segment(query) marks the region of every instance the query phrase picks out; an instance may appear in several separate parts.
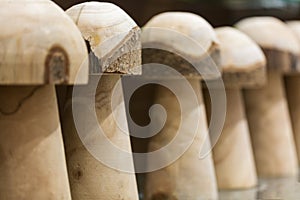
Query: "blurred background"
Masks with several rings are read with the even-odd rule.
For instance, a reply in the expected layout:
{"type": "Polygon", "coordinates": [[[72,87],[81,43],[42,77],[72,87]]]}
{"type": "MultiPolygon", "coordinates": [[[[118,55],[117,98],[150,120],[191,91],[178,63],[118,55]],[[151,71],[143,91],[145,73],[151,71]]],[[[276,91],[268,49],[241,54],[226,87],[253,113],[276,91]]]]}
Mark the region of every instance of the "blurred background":
{"type": "MultiPolygon", "coordinates": [[[[108,0],[105,2],[111,2],[119,6],[123,9],[137,22],[139,26],[143,26],[151,17],[159,13],[167,11],[189,11],[200,15],[205,18],[214,26],[232,25],[242,18],[255,15],[258,16],[274,16],[284,20],[300,19],[300,0],[108,0]]],[[[64,9],[66,9],[77,3],[85,2],[87,0],[53,0],[64,9]]]]}

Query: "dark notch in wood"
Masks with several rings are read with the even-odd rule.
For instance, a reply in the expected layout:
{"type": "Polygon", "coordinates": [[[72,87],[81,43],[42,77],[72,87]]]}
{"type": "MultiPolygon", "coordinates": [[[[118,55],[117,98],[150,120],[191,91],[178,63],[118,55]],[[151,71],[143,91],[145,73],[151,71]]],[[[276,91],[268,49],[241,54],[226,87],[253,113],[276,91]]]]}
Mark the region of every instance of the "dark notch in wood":
{"type": "Polygon", "coordinates": [[[267,59],[267,66],[268,70],[274,71],[278,71],[286,73],[300,73],[300,69],[299,56],[289,52],[286,52],[274,49],[263,48],[263,51],[267,59]]]}
{"type": "Polygon", "coordinates": [[[238,71],[227,72],[223,71],[222,78],[224,82],[226,88],[250,88],[263,86],[266,82],[267,81],[266,74],[266,70],[262,63],[261,66],[257,67],[250,71],[246,71],[242,72],[243,71],[238,72],[238,71]]]}
{"type": "Polygon", "coordinates": [[[54,45],[49,51],[45,61],[45,82],[51,84],[55,84],[68,83],[69,77],[69,59],[67,54],[65,50],[61,47],[57,45],[54,45]]]}
{"type": "MultiPolygon", "coordinates": [[[[143,64],[147,64],[152,63],[162,64],[173,68],[182,75],[186,77],[203,79],[204,78],[215,79],[220,77],[220,72],[216,70],[219,69],[220,63],[220,51],[217,47],[213,45],[206,55],[202,56],[204,57],[197,58],[186,55],[181,56],[182,53],[174,51],[168,51],[164,49],[173,49],[163,44],[156,44],[150,43],[152,44],[145,44],[145,46],[153,46],[156,48],[147,48],[143,49],[142,56],[143,64]],[[201,73],[207,75],[204,77],[198,72],[196,68],[198,68],[201,73]]],[[[171,76],[168,71],[164,73],[160,70],[153,67],[152,71],[147,73],[146,75],[154,76],[167,77],[171,76]]]]}

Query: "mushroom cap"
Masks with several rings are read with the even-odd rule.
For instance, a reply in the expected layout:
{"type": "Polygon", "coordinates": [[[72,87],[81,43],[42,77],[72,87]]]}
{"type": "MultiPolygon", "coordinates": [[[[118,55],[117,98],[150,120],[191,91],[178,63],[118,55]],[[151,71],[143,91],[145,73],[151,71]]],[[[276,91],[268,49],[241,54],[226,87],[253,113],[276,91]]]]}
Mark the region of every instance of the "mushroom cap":
{"type": "Polygon", "coordinates": [[[90,74],[98,74],[108,72],[113,72],[127,74],[141,74],[141,52],[140,29],[130,16],[120,8],[112,3],[100,2],[86,2],[84,3],[78,4],[68,9],[66,12],[73,20],[77,25],[81,32],[83,37],[89,44],[91,52],[93,56],[89,58],[92,59],[90,70],[90,74]]]}
{"type": "Polygon", "coordinates": [[[296,41],[298,41],[293,34],[288,28],[285,23],[278,19],[273,17],[251,17],[242,20],[236,24],[237,28],[251,37],[257,43],[264,48],[272,49],[276,49],[280,51],[284,51],[289,52],[296,54],[300,53],[300,48],[296,41]]]}
{"type": "Polygon", "coordinates": [[[296,21],[296,20],[294,21],[290,21],[286,22],[288,27],[290,28],[297,38],[298,39],[298,43],[300,43],[300,21],[296,21]]]}
{"type": "Polygon", "coordinates": [[[184,12],[166,12],[154,16],[143,28],[142,34],[143,52],[143,61],[160,63],[170,65],[182,74],[189,77],[199,77],[204,78],[199,72],[209,74],[206,78],[215,78],[221,76],[218,70],[218,66],[220,58],[218,41],[217,36],[212,27],[206,20],[196,14],[184,12]],[[146,51],[145,48],[149,48],[150,49],[146,51]],[[199,68],[198,72],[195,68],[199,68]],[[209,60],[213,61],[214,63],[210,62],[209,60]],[[211,66],[213,63],[214,67],[211,66]]]}
{"type": "Polygon", "coordinates": [[[261,46],[265,53],[267,58],[268,63],[268,68],[282,71],[287,72],[298,70],[297,63],[297,58],[300,51],[300,46],[295,35],[292,32],[285,23],[278,19],[273,17],[251,17],[242,20],[236,24],[237,28],[249,36],[257,43],[261,46]]]}
{"type": "Polygon", "coordinates": [[[144,27],[160,28],[164,29],[168,29],[172,31],[175,31],[186,36],[195,41],[195,43],[189,46],[184,43],[185,41],[180,40],[176,41],[177,38],[173,38],[177,36],[169,33],[171,32],[165,31],[159,32],[154,29],[143,33],[142,42],[163,42],[173,48],[177,49],[183,53],[196,57],[200,57],[207,53],[213,45],[218,44],[218,40],[213,28],[206,20],[196,14],[184,12],[166,12],[157,15],[150,19],[144,27]]]}
{"type": "Polygon", "coordinates": [[[247,35],[236,29],[231,27],[220,27],[215,29],[217,35],[220,42],[221,54],[221,65],[223,73],[223,79],[227,87],[253,87],[264,84],[266,80],[266,75],[265,71],[266,59],[263,52],[257,44],[250,38],[247,35]]]}
{"type": "Polygon", "coordinates": [[[71,19],[65,14],[63,10],[56,5],[52,1],[44,0],[13,0],[1,0],[0,11],[1,15],[0,22],[2,29],[0,36],[0,84],[10,85],[29,84],[73,84],[75,83],[80,84],[87,83],[88,79],[88,56],[85,43],[81,36],[80,32],[71,19]]]}

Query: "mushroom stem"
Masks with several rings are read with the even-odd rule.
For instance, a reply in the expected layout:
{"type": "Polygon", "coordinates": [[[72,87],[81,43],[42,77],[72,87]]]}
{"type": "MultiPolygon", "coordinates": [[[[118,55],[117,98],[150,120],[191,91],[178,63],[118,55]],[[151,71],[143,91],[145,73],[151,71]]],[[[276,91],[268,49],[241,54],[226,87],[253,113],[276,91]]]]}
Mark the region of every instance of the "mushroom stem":
{"type": "MultiPolygon", "coordinates": [[[[177,133],[178,128],[181,120],[185,120],[188,125],[197,122],[192,116],[195,111],[199,109],[201,113],[198,120],[198,126],[197,132],[192,144],[186,152],[172,164],[164,168],[147,174],[145,190],[147,200],[170,199],[176,199],[180,200],[191,199],[217,199],[217,188],[213,162],[211,154],[202,159],[199,158],[201,145],[202,147],[208,132],[205,109],[202,94],[200,81],[196,79],[192,81],[190,78],[189,82],[193,89],[198,99],[198,105],[188,114],[190,115],[181,119],[180,107],[176,97],[172,92],[163,87],[158,87],[155,93],[155,103],[162,105],[165,108],[168,115],[165,125],[161,132],[151,139],[149,143],[149,152],[163,147],[171,141],[177,133]]],[[[191,133],[195,131],[186,129],[185,130],[186,137],[191,137],[191,133]]],[[[161,159],[168,158],[172,152],[166,152],[161,159]]],[[[180,84],[175,79],[173,84],[180,84]]]]}
{"type": "Polygon", "coordinates": [[[285,79],[286,92],[287,98],[292,124],[294,135],[295,143],[298,155],[298,162],[300,165],[300,102],[300,93],[299,91],[300,79],[298,75],[293,75],[295,76],[286,76],[285,79]]]}
{"type": "MultiPolygon", "coordinates": [[[[218,187],[220,189],[243,189],[253,187],[257,184],[257,178],[251,143],[247,120],[245,114],[242,96],[240,89],[226,89],[227,103],[227,109],[224,127],[218,141],[213,149],[213,155],[216,172],[218,187]]],[[[206,101],[207,111],[210,110],[210,103],[208,91],[206,89],[204,95],[206,101]]],[[[210,119],[210,113],[208,112],[208,116],[210,119]]]]}
{"type": "Polygon", "coordinates": [[[262,89],[248,90],[245,91],[244,96],[246,111],[248,119],[256,164],[258,175],[262,177],[271,177],[290,176],[297,175],[298,171],[296,151],[294,143],[292,130],[284,88],[282,77],[279,72],[269,71],[268,74],[268,82],[262,89]]]}
{"type": "MultiPolygon", "coordinates": [[[[102,163],[101,160],[97,160],[86,148],[80,139],[77,132],[72,113],[72,105],[68,102],[72,101],[72,91],[69,89],[68,94],[69,99],[67,102],[63,119],[64,137],[67,159],[69,176],[71,187],[72,196],[74,200],[91,199],[104,199],[117,200],[121,199],[128,200],[137,200],[138,196],[135,175],[119,171],[108,166],[102,163]]],[[[98,123],[95,125],[90,122],[91,113],[86,107],[82,108],[78,107],[80,109],[80,122],[76,121],[86,127],[84,135],[88,138],[84,141],[91,145],[101,146],[100,142],[108,139],[118,148],[131,153],[131,147],[129,135],[124,134],[120,128],[125,126],[128,130],[123,94],[116,95],[117,107],[113,108],[111,104],[114,87],[121,77],[118,75],[103,75],[98,83],[95,83],[94,78],[97,76],[90,76],[90,83],[86,86],[80,86],[83,92],[82,97],[86,97],[91,99],[95,98],[95,106],[97,119],[98,123]],[[96,126],[100,126],[106,136],[94,130],[96,126]],[[93,90],[94,84],[98,84],[95,95],[93,90]],[[121,119],[118,125],[114,117],[121,119]]],[[[105,157],[114,160],[120,159],[120,155],[108,150],[100,153],[105,153],[105,157]]],[[[128,162],[131,162],[133,172],[133,159],[129,159],[128,162]]]]}
{"type": "Polygon", "coordinates": [[[65,156],[56,100],[55,89],[53,85],[45,86],[0,86],[0,120],[1,134],[0,147],[0,170],[2,174],[0,181],[0,199],[4,199],[17,200],[22,199],[26,200],[57,199],[70,200],[71,198],[67,172],[65,161],[65,156]]]}

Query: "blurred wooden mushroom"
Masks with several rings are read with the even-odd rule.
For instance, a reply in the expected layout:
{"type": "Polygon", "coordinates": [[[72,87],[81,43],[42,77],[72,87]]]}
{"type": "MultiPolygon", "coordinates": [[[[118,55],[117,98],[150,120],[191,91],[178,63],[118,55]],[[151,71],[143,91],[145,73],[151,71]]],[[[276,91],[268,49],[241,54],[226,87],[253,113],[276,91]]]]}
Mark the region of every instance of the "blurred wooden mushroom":
{"type": "MultiPolygon", "coordinates": [[[[246,35],[234,28],[228,27],[221,27],[215,29],[220,42],[221,51],[223,79],[226,88],[227,106],[226,118],[224,128],[220,137],[213,149],[213,154],[218,186],[219,189],[244,189],[254,187],[257,183],[257,177],[249,131],[248,124],[245,114],[241,88],[258,88],[266,82],[266,72],[265,68],[266,62],[265,56],[259,46],[246,35]]],[[[210,102],[208,93],[205,89],[205,98],[209,119],[210,117],[210,102]]]]}
{"type": "Polygon", "coordinates": [[[27,0],[20,0],[12,1],[6,0],[1,2],[0,11],[1,15],[0,24],[3,29],[0,34],[0,54],[1,58],[0,65],[0,138],[0,170],[2,174],[0,181],[0,199],[18,200],[23,199],[33,200],[48,199],[58,199],[71,200],[65,157],[57,106],[54,84],[74,84],[76,75],[80,75],[77,84],[87,83],[88,75],[88,66],[81,65],[87,60],[88,56],[85,44],[78,29],[71,19],[57,6],[52,1],[44,0],[35,1],[27,0]]]}
{"type": "MultiPolygon", "coordinates": [[[[298,63],[296,69],[285,76],[285,86],[287,98],[292,124],[297,152],[298,158],[298,166],[300,163],[300,92],[299,88],[300,84],[300,77],[299,70],[300,72],[299,66],[300,62],[299,61],[299,57],[300,55],[293,55],[296,57],[294,58],[298,63]]],[[[298,40],[299,45],[300,43],[300,21],[291,21],[287,23],[289,27],[294,33],[298,40]]]]}
{"type": "MultiPolygon", "coordinates": [[[[191,13],[177,12],[166,12],[158,15],[152,18],[145,26],[142,33],[143,53],[143,64],[152,63],[156,63],[161,65],[152,67],[153,72],[153,76],[170,86],[174,86],[177,90],[172,91],[170,88],[161,86],[156,88],[155,93],[154,103],[162,105],[166,109],[167,117],[164,126],[159,133],[150,139],[148,152],[156,152],[172,144],[173,147],[157,156],[155,160],[148,160],[148,165],[152,165],[153,161],[163,162],[176,157],[168,166],[164,166],[155,171],[146,174],[145,193],[146,200],[171,199],[217,199],[217,188],[212,157],[210,152],[203,160],[199,158],[200,153],[199,150],[204,146],[204,142],[208,135],[205,107],[203,102],[200,79],[208,78],[213,79],[219,77],[220,73],[217,68],[213,70],[212,64],[209,60],[219,63],[219,48],[216,35],[209,23],[199,16],[191,13]],[[161,64],[172,68],[181,74],[181,78],[163,69],[161,64]],[[188,93],[184,85],[186,79],[191,89],[192,93],[188,93]],[[175,153],[181,150],[185,150],[182,155],[177,157],[175,153]],[[186,149],[185,146],[188,141],[191,141],[191,145],[186,149]],[[193,97],[197,98],[197,104],[193,104],[193,97]],[[195,69],[200,67],[201,73],[195,69]],[[177,137],[180,141],[175,144],[177,137]],[[203,74],[209,74],[209,76],[203,76],[203,74]],[[195,114],[199,111],[199,115],[195,114]],[[185,104],[188,106],[184,108],[185,104]]],[[[165,119],[159,114],[154,114],[153,118],[161,124],[165,119]]],[[[210,145],[205,147],[209,153],[210,145]]]]}
{"type": "Polygon", "coordinates": [[[65,11],[76,23],[86,41],[90,48],[90,80],[88,86],[74,87],[73,92],[79,88],[81,93],[76,98],[88,100],[89,105],[84,105],[76,104],[76,99],[72,99],[72,88],[68,92],[69,99],[66,104],[63,120],[63,131],[66,149],[68,170],[70,175],[70,179],[72,198],[82,200],[82,199],[137,200],[138,196],[135,174],[122,171],[117,167],[128,166],[128,171],[134,172],[129,135],[126,135],[123,131],[128,132],[123,95],[122,90],[116,92],[114,87],[120,80],[120,74],[141,74],[141,68],[139,67],[141,63],[141,53],[140,30],[136,24],[125,12],[115,5],[110,3],[94,2],[89,2],[76,5],[65,11]],[[113,162],[119,163],[119,166],[111,166],[103,160],[101,160],[101,155],[113,162]],[[116,147],[113,150],[101,145],[107,140],[116,147]],[[122,156],[116,149],[120,149],[129,153],[128,159],[122,156]],[[101,152],[92,152],[93,148],[100,148],[101,152]],[[96,123],[90,120],[94,115],[96,119],[96,123]],[[114,100],[117,104],[115,107],[111,105],[114,100]],[[80,139],[79,134],[85,134],[80,139]],[[101,130],[97,127],[101,127],[103,134],[99,131],[101,130]]]}
{"type": "Polygon", "coordinates": [[[236,24],[237,28],[245,33],[261,46],[267,58],[268,82],[263,88],[255,90],[246,90],[244,94],[244,98],[254,152],[258,175],[262,177],[273,177],[292,176],[297,175],[298,171],[297,159],[291,124],[285,92],[282,77],[282,72],[289,72],[294,70],[296,66],[295,57],[300,53],[300,48],[296,37],[282,21],[272,17],[253,17],[242,20],[236,24]]]}

